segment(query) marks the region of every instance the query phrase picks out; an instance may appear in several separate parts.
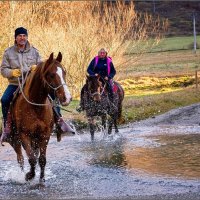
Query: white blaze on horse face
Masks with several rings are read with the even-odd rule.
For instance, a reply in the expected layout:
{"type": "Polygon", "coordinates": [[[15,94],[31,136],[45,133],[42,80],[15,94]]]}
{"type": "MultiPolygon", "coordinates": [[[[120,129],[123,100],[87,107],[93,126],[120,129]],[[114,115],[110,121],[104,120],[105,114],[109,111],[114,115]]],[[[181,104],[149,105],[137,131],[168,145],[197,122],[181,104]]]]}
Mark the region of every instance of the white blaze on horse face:
{"type": "Polygon", "coordinates": [[[63,84],[64,92],[65,92],[66,102],[63,102],[62,105],[68,105],[70,102],[72,98],[69,90],[67,86],[65,81],[64,81],[62,73],[62,69],[59,67],[57,67],[57,72],[56,72],[59,76],[61,80],[61,84],[63,84]]]}

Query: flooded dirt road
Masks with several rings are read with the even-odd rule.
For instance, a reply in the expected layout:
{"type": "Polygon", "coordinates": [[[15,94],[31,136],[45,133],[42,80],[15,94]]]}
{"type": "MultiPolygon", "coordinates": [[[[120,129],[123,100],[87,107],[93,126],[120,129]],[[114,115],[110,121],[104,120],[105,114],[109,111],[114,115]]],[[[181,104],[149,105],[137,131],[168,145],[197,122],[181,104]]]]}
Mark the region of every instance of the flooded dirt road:
{"type": "MultiPolygon", "coordinates": [[[[183,199],[200,199],[200,127],[199,125],[200,107],[199,103],[195,105],[171,111],[158,117],[127,125],[120,127],[120,134],[108,136],[102,132],[96,133],[94,142],[90,142],[90,136],[88,132],[80,135],[70,136],[65,136],[60,143],[57,143],[56,138],[52,137],[48,146],[46,172],[46,187],[41,189],[33,187],[38,183],[39,177],[39,166],[37,166],[37,177],[31,182],[25,183],[23,174],[17,165],[16,156],[12,148],[8,144],[4,147],[0,147],[0,199],[183,199]]],[[[25,163],[25,172],[28,172],[28,162],[26,158],[25,163]]]]}

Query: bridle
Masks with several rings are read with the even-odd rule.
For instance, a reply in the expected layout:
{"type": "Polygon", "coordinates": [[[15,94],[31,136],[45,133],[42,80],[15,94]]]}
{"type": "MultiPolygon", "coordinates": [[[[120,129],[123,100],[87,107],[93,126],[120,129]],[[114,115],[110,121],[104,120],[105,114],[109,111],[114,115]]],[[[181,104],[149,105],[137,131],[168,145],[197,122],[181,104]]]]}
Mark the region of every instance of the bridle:
{"type": "MultiPolygon", "coordinates": [[[[61,87],[63,87],[64,85],[68,86],[67,85],[66,83],[61,83],[59,86],[55,87],[50,84],[45,78],[44,81],[47,85],[48,86],[55,92],[61,87]]],[[[63,70],[62,64],[60,68],[63,70]]],[[[52,65],[55,63],[50,64],[52,65]]]]}
{"type": "MultiPolygon", "coordinates": [[[[21,83],[20,80],[19,76],[18,78],[18,82],[20,90],[21,93],[24,98],[29,104],[37,106],[47,106],[51,105],[51,106],[55,105],[54,100],[53,101],[51,97],[50,100],[53,102],[49,104],[49,103],[40,104],[38,103],[32,102],[29,100],[28,99],[25,95],[23,91],[23,87],[26,80],[29,73],[29,72],[30,71],[26,72],[25,76],[24,83],[21,83]]],[[[67,87],[66,83],[63,83],[56,87],[54,87],[50,84],[48,82],[45,78],[44,81],[47,85],[49,87],[52,89],[53,89],[55,95],[56,92],[59,88],[64,86],[65,84],[67,87]]],[[[49,94],[48,96],[50,97],[49,94]]]]}
{"type": "Polygon", "coordinates": [[[96,95],[102,96],[105,90],[107,82],[106,84],[106,81],[103,87],[101,92],[95,91],[97,92],[91,93],[90,92],[90,97],[92,97],[92,98],[96,95]]]}
{"type": "Polygon", "coordinates": [[[65,84],[67,87],[67,84],[65,83],[63,83],[56,87],[53,87],[50,83],[49,85],[48,81],[45,80],[44,82],[46,83],[48,87],[50,87],[55,93],[61,86],[62,88],[65,84]]]}

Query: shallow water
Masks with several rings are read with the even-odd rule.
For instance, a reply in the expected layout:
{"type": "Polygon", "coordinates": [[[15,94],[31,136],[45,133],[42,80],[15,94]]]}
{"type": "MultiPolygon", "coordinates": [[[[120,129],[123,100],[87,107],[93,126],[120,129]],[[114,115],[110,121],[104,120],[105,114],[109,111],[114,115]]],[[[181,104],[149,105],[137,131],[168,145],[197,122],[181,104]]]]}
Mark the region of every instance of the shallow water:
{"type": "MultiPolygon", "coordinates": [[[[5,197],[17,199],[30,198],[34,199],[43,198],[57,199],[62,198],[68,199],[73,198],[92,198],[129,197],[137,195],[172,194],[191,192],[200,192],[200,127],[185,126],[141,127],[135,127],[130,125],[129,127],[121,127],[120,134],[108,136],[101,132],[95,134],[95,141],[91,143],[89,132],[82,135],[69,136],[65,136],[60,143],[56,143],[56,138],[52,137],[49,144],[47,154],[46,177],[46,187],[42,189],[38,189],[34,187],[38,182],[39,178],[39,166],[37,166],[37,174],[35,179],[31,182],[26,183],[24,180],[24,173],[21,172],[17,164],[15,153],[9,145],[0,148],[0,198],[5,200],[5,197]]],[[[25,171],[28,171],[28,162],[25,158],[25,171]]]]}

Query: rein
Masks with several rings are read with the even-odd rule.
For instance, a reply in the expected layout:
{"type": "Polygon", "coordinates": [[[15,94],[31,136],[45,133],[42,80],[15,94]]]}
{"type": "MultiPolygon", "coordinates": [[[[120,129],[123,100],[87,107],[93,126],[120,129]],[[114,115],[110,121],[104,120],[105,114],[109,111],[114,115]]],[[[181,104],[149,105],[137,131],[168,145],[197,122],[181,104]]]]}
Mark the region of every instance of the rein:
{"type": "MultiPolygon", "coordinates": [[[[53,98],[50,98],[49,94],[48,96],[52,103],[48,104],[50,103],[39,103],[31,102],[25,95],[23,91],[23,87],[26,80],[28,76],[29,70],[25,75],[25,79],[22,75],[23,79],[23,81],[21,84],[19,76],[18,78],[18,83],[20,90],[21,93],[23,97],[29,104],[37,106],[59,106],[61,109],[60,105],[59,105],[55,103],[57,101],[52,99],[53,98]]],[[[50,88],[54,90],[54,94],[60,87],[62,87],[67,84],[65,83],[63,83],[56,87],[51,86],[45,79],[45,82],[50,88]]],[[[70,112],[69,110],[68,112],[70,112]]]]}
{"type": "Polygon", "coordinates": [[[100,93],[98,92],[90,93],[90,96],[93,97],[96,95],[98,95],[102,96],[103,92],[104,93],[106,86],[107,83],[105,83],[103,88],[101,92],[100,93]]]}
{"type": "MultiPolygon", "coordinates": [[[[94,95],[98,95],[102,96],[103,92],[104,93],[106,86],[107,83],[108,85],[107,81],[105,81],[102,77],[102,79],[104,82],[104,86],[100,94],[99,92],[90,93],[90,97],[92,97],[93,99],[94,95]]],[[[114,103],[109,101],[109,98],[107,94],[107,96],[108,102],[111,107],[111,105],[116,108],[118,107],[114,104],[114,103]]]]}
{"type": "MultiPolygon", "coordinates": [[[[46,106],[53,105],[51,103],[49,104],[50,103],[46,104],[48,103],[42,104],[40,104],[29,101],[27,97],[25,95],[23,91],[23,88],[24,84],[21,84],[20,79],[18,76],[18,82],[20,90],[21,93],[24,98],[29,104],[37,106],[46,106]]],[[[26,73],[26,77],[24,81],[25,82],[26,81],[28,72],[26,73]]]]}

